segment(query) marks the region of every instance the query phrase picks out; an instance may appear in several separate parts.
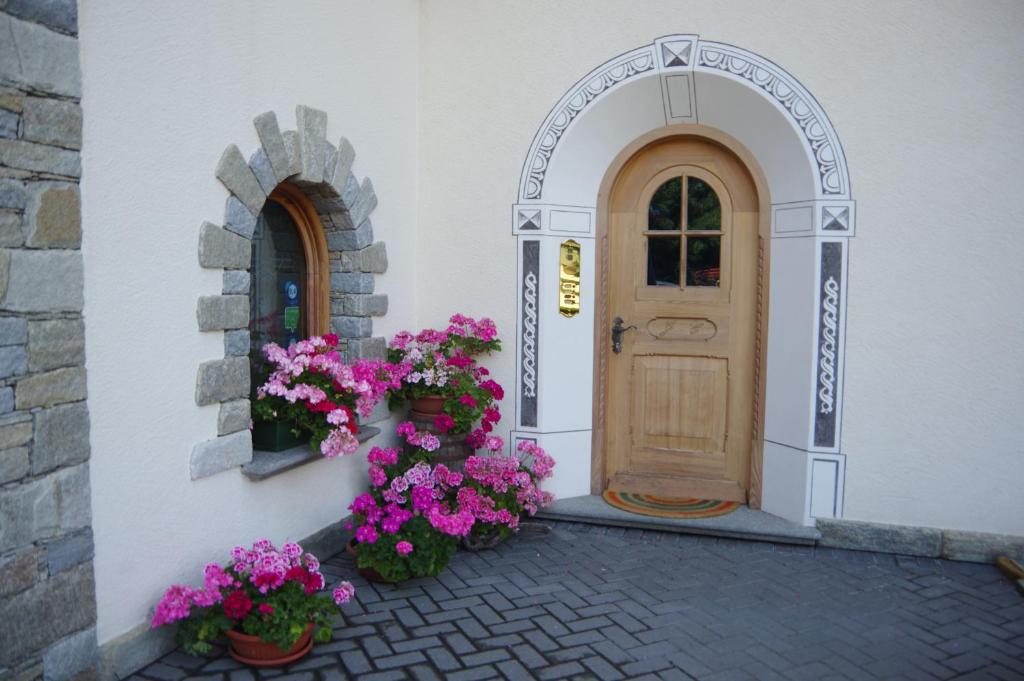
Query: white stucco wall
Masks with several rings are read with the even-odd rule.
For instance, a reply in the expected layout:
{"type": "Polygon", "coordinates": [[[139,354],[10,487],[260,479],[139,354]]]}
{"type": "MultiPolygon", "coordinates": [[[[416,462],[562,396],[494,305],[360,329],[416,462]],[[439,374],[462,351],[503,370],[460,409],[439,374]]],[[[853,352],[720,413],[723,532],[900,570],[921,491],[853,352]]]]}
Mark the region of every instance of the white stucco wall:
{"type": "Polygon", "coordinates": [[[847,455],[845,518],[1024,535],[1024,501],[1017,482],[1024,476],[1024,356],[1019,343],[1024,327],[1016,295],[1024,281],[1018,255],[1022,248],[1020,182],[1013,160],[1024,148],[1019,112],[1024,106],[1024,85],[1016,75],[1024,63],[1024,47],[1015,35],[1024,21],[1024,10],[1016,3],[862,3],[852,6],[812,2],[774,3],[769,10],[762,2],[492,2],[426,0],[421,9],[419,160],[418,320],[437,324],[452,310],[495,316],[510,350],[492,364],[504,385],[513,386],[516,255],[508,218],[531,139],[550,109],[576,80],[607,59],[669,33],[687,33],[740,46],[784,66],[819,100],[838,131],[847,156],[858,213],[857,236],[851,243],[842,453],[847,455]]]}
{"type": "Polygon", "coordinates": [[[356,150],[355,174],[372,178],[380,203],[373,216],[376,239],[387,242],[390,270],[377,278],[377,291],[390,295],[390,313],[373,324],[378,336],[412,324],[415,308],[415,177],[418,7],[415,2],[308,2],[294,8],[271,2],[186,2],[134,4],[111,1],[81,3],[81,44],[85,117],[82,190],[83,203],[87,336],[92,452],[91,467],[99,641],[103,643],[146,621],[147,611],[170,582],[199,578],[204,561],[225,559],[231,546],[265,536],[277,541],[302,538],[347,514],[345,507],[364,484],[365,456],[314,463],[264,482],[252,483],[234,469],[197,482],[189,479],[189,458],[193,445],[216,435],[217,406],[198,408],[193,398],[199,361],[223,357],[222,334],[197,332],[196,297],[221,293],[221,271],[200,269],[197,259],[198,228],[204,220],[221,223],[227,192],[213,175],[221,152],[234,141],[247,157],[260,144],[250,121],[265,110],[276,111],[282,130],[295,129],[295,106],[302,103],[328,112],[328,140],[347,136],[356,150]]]}

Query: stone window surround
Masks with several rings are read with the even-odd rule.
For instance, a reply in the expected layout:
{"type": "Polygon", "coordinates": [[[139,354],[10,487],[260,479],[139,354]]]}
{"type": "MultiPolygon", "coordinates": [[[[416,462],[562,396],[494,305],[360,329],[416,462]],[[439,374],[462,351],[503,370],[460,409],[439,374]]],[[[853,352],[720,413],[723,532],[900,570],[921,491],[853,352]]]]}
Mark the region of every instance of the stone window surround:
{"type": "Polygon", "coordinates": [[[344,136],[336,146],[326,140],[327,113],[301,104],[296,107],[297,130],[281,132],[275,112],[268,111],[252,120],[261,144],[246,161],[238,147],[230,143],[221,156],[215,175],[229,192],[222,226],[205,221],[200,228],[198,255],[201,267],[224,270],[221,295],[201,296],[196,307],[199,332],[224,332],[224,358],[202,362],[198,367],[195,399],[198,406],[219,405],[216,437],[194,445],[190,459],[190,474],[193,480],[252,463],[253,451],[250,431],[249,304],[251,241],[259,214],[272,191],[284,181],[298,188],[312,202],[325,233],[329,256],[330,321],[332,330],[341,338],[346,358],[384,357],[385,338],[372,336],[372,317],[385,315],[388,307],[388,296],[374,293],[374,275],[387,271],[387,257],[384,242],[374,242],[370,216],[378,203],[371,179],[357,180],[352,171],[356,151],[344,136]]]}

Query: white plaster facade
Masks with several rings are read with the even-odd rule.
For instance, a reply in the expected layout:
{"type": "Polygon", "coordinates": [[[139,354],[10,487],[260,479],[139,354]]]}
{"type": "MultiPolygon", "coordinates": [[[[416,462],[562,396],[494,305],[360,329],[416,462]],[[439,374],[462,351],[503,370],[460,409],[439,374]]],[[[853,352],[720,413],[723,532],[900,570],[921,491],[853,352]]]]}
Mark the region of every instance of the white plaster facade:
{"type": "Polygon", "coordinates": [[[507,348],[488,364],[506,389],[504,432],[535,431],[559,462],[552,490],[562,496],[590,493],[593,283],[584,278],[582,315],[560,318],[552,296],[556,245],[568,237],[583,243],[583,270],[592,277],[597,188],[614,157],[641,135],[666,124],[696,122],[723,130],[748,148],[768,179],[773,215],[764,509],[806,524],[818,516],[1023,535],[1024,354],[1019,347],[1024,325],[1016,294],[1023,286],[1020,181],[1015,161],[1024,146],[1021,26],[1024,14],[1018,4],[870,3],[851,7],[812,2],[764,3],[580,2],[428,0],[393,3],[309,2],[289,10],[272,3],[181,3],[127,7],[114,1],[81,3],[84,126],[82,208],[99,643],[104,644],[145,623],[148,609],[168,583],[193,577],[201,564],[256,536],[299,539],[339,519],[364,480],[364,458],[320,462],[253,484],[234,470],[193,482],[187,465],[192,446],[216,431],[217,407],[196,407],[193,397],[196,362],[223,356],[221,333],[196,333],[195,298],[221,292],[220,271],[200,269],[195,256],[199,224],[221,219],[227,194],[213,173],[225,145],[256,149],[252,117],[272,109],[289,130],[297,103],[327,111],[329,141],[346,135],[358,151],[357,175],[372,177],[379,200],[373,228],[388,246],[389,268],[376,282],[391,302],[375,333],[440,324],[454,311],[495,318],[507,348]],[[799,82],[834,128],[838,192],[826,191],[809,143],[782,108],[739,76],[689,63],[666,67],[657,37],[687,40],[732,44],[799,82]],[[835,396],[843,424],[831,446],[815,445],[813,428],[818,362],[820,252],[823,242],[843,243],[838,356],[835,396]],[[533,196],[523,168],[551,110],[588,73],[635,50],[650,50],[652,68],[609,89],[566,128],[550,160],[542,194],[533,196]],[[521,209],[540,210],[538,424],[525,429],[515,408],[521,345],[521,209]],[[848,232],[836,237],[823,228],[822,208],[847,208],[848,232]]]}

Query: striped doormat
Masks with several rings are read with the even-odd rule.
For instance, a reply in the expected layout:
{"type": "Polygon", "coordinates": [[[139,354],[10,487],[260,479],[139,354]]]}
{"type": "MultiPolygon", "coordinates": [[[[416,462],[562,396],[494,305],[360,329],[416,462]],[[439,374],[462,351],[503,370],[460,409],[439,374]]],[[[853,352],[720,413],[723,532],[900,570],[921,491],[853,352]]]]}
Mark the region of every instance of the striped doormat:
{"type": "Polygon", "coordinates": [[[741,505],[737,502],[689,498],[675,498],[644,494],[636,494],[607,490],[603,494],[604,500],[612,506],[631,513],[666,518],[696,519],[725,515],[734,511],[741,505]]]}

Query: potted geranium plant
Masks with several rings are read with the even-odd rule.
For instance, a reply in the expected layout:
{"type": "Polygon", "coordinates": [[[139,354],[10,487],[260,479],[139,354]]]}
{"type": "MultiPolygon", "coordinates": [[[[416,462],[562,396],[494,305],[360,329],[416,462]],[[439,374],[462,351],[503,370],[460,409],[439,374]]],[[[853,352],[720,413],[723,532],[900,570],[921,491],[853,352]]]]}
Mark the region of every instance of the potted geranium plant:
{"type": "MultiPolygon", "coordinates": [[[[354,453],[360,444],[355,436],[358,431],[357,415],[368,416],[376,404],[400,384],[391,365],[381,360],[361,360],[352,364],[345,363],[338,349],[339,338],[333,333],[298,341],[285,349],[272,342],[264,346],[263,353],[273,369],[265,383],[258,388],[252,407],[254,420],[261,423],[287,423],[295,437],[308,432],[311,446],[329,458],[354,453]]],[[[275,451],[288,447],[287,443],[264,441],[257,429],[254,433],[254,446],[275,451]]]]}
{"type": "Polygon", "coordinates": [[[355,518],[355,535],[351,548],[361,572],[369,579],[396,582],[414,577],[433,576],[441,572],[454,554],[460,539],[471,531],[474,520],[470,512],[454,509],[448,499],[462,481],[462,475],[441,464],[431,466],[430,453],[438,447],[437,437],[429,433],[415,430],[410,423],[402,423],[397,430],[411,446],[404,449],[373,448],[369,454],[370,491],[358,496],[349,507],[355,518]]]}
{"type": "Polygon", "coordinates": [[[200,654],[210,651],[210,642],[225,634],[230,642],[229,653],[238,661],[255,666],[276,666],[289,663],[307,654],[315,641],[325,642],[331,639],[330,621],[338,606],[352,599],[355,590],[349,581],[340,583],[329,597],[320,593],[325,584],[318,559],[295,543],[285,543],[279,551],[269,540],[260,539],[249,549],[238,546],[232,550],[232,561],[225,566],[215,563],[205,565],[203,586],[198,588],[182,585],[170,586],[156,607],[150,626],[155,627],[177,622],[176,639],[188,654],[200,654]]]}
{"type": "MultiPolygon", "coordinates": [[[[464,539],[464,545],[473,550],[492,547],[518,530],[521,517],[534,515],[553,500],[551,493],[540,490],[540,483],[551,476],[555,461],[536,443],[524,440],[519,443],[516,454],[508,455],[470,456],[465,463],[463,481],[456,493],[457,509],[471,513],[475,520],[472,530],[464,539]]],[[[493,436],[488,438],[488,444],[492,444],[493,436]]]]}

